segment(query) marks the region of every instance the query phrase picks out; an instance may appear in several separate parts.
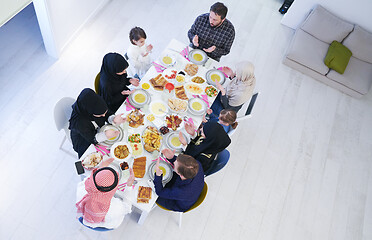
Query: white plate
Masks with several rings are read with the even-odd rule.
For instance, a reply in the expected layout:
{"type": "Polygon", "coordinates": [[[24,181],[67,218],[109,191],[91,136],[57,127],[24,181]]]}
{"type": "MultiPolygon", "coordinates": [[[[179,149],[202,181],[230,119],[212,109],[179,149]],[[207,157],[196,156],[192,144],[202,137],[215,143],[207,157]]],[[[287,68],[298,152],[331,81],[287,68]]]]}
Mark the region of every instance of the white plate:
{"type": "Polygon", "coordinates": [[[191,94],[202,94],[204,91],[204,87],[203,85],[191,82],[192,83],[188,83],[184,85],[185,91],[186,91],[191,94]],[[195,86],[195,89],[196,87],[199,91],[196,92],[192,89],[187,88],[190,86],[195,86]]]}
{"type": "Polygon", "coordinates": [[[121,162],[126,160],[131,157],[132,151],[132,149],[130,145],[128,144],[130,143],[120,142],[116,142],[111,148],[110,153],[111,157],[112,157],[118,161],[120,161],[121,162]],[[115,148],[119,146],[120,145],[126,145],[129,151],[129,152],[128,156],[122,159],[119,158],[115,156],[114,152],[115,148]]]}
{"type": "Polygon", "coordinates": [[[151,97],[149,93],[145,90],[141,89],[136,89],[134,93],[133,93],[128,96],[128,100],[131,105],[137,108],[140,108],[149,103],[150,103],[151,99],[151,97]],[[142,102],[138,102],[136,98],[137,97],[139,97],[141,95],[145,97],[145,100],[142,102]]]}
{"type": "Polygon", "coordinates": [[[208,59],[208,58],[207,54],[203,51],[199,49],[194,49],[190,51],[188,57],[191,62],[198,65],[203,65],[208,59]]]}
{"type": "MultiPolygon", "coordinates": [[[[179,131],[177,131],[169,133],[166,137],[166,143],[169,148],[176,151],[178,153],[182,151],[182,142],[179,146],[175,146],[172,142],[173,139],[175,138],[179,139],[179,131]]],[[[182,133],[185,139],[187,139],[184,133],[182,133]]]]}
{"type": "Polygon", "coordinates": [[[219,70],[215,69],[210,69],[212,70],[207,71],[206,75],[207,83],[211,85],[216,86],[216,83],[213,79],[212,81],[212,77],[215,78],[215,77],[220,79],[219,81],[221,85],[225,83],[226,78],[224,74],[224,73],[219,70]]]}
{"type": "Polygon", "coordinates": [[[103,155],[99,152],[94,152],[89,154],[83,159],[82,163],[83,167],[88,170],[91,170],[99,167],[102,162],[103,158],[103,155]],[[87,166],[91,161],[89,160],[93,157],[100,157],[101,159],[99,163],[97,165],[93,166],[87,166]]]}
{"type": "Polygon", "coordinates": [[[162,101],[155,101],[151,103],[149,109],[152,114],[157,117],[162,117],[166,115],[166,112],[168,112],[168,107],[166,103],[162,101]],[[164,112],[159,111],[160,108],[164,110],[164,112]]]}
{"type": "Polygon", "coordinates": [[[169,67],[174,66],[176,62],[176,57],[175,59],[174,55],[170,54],[164,54],[166,55],[162,55],[159,60],[162,65],[168,68],[169,67]]]}
{"type": "MultiPolygon", "coordinates": [[[[165,184],[169,182],[172,179],[173,175],[173,169],[170,164],[167,163],[161,160],[159,163],[159,167],[165,169],[165,175],[163,170],[163,176],[162,183],[165,184]]],[[[154,180],[155,171],[156,161],[154,161],[149,165],[148,170],[147,172],[150,178],[150,179],[154,180]]]]}
{"type": "Polygon", "coordinates": [[[189,100],[188,104],[188,108],[190,112],[191,113],[195,115],[201,115],[205,114],[207,109],[207,105],[205,101],[203,99],[199,98],[193,98],[189,100]],[[200,103],[200,109],[195,109],[196,106],[199,106],[200,103]]]}
{"type": "Polygon", "coordinates": [[[164,70],[162,74],[163,76],[167,81],[173,82],[177,81],[175,79],[177,75],[177,70],[173,68],[168,68],[164,70]],[[168,78],[167,76],[171,77],[170,76],[175,73],[175,77],[173,78],[168,78]],[[174,71],[174,72],[171,72],[173,71],[174,71]]]}
{"type": "Polygon", "coordinates": [[[122,129],[121,128],[114,125],[108,124],[107,124],[103,126],[99,129],[99,132],[103,132],[110,129],[121,132],[120,133],[116,138],[112,139],[105,140],[105,141],[100,143],[100,144],[105,146],[109,148],[111,147],[111,145],[118,141],[121,141],[123,139],[124,135],[124,133],[122,129]]]}

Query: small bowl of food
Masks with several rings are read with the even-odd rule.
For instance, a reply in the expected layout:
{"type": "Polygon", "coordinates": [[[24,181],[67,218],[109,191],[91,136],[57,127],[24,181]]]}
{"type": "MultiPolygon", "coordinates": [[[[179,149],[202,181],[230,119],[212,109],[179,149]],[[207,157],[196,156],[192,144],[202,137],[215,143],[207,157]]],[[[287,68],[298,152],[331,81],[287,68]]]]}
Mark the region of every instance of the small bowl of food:
{"type": "Polygon", "coordinates": [[[132,150],[132,149],[127,143],[123,142],[117,142],[111,147],[110,154],[113,158],[119,161],[123,161],[127,159],[131,156],[132,150]]]}
{"type": "Polygon", "coordinates": [[[97,152],[94,152],[89,154],[83,159],[82,163],[83,167],[88,170],[91,170],[95,168],[98,168],[101,163],[103,159],[103,155],[101,153],[97,152]]]}

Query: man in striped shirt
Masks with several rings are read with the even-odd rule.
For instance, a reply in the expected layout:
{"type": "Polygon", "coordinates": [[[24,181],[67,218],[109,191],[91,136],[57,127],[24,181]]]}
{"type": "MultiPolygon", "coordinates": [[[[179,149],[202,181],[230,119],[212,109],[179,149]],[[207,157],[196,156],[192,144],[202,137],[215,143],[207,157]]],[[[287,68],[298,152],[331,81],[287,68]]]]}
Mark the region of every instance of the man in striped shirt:
{"type": "Polygon", "coordinates": [[[221,56],[226,55],[230,52],[231,47],[235,37],[235,30],[233,25],[230,21],[226,19],[227,11],[227,7],[223,3],[217,2],[210,7],[210,12],[198,16],[188,32],[188,36],[191,42],[190,46],[194,48],[202,49],[206,52],[208,56],[218,61],[220,60],[221,56]]]}

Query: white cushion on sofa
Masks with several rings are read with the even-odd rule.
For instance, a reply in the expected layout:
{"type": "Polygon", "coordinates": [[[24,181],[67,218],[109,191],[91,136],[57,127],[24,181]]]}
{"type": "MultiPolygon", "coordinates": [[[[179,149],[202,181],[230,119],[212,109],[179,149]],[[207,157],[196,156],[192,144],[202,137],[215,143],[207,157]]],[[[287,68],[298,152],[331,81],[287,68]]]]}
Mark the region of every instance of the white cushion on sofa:
{"type": "Polygon", "coordinates": [[[368,92],[371,87],[372,83],[372,64],[363,61],[353,57],[351,57],[349,61],[348,65],[344,73],[345,74],[340,74],[333,70],[330,71],[327,75],[328,78],[340,83],[364,95],[368,92]]]}
{"type": "Polygon", "coordinates": [[[323,42],[315,38],[309,34],[298,28],[294,36],[291,44],[287,52],[287,56],[286,57],[315,71],[321,74],[325,75],[330,69],[324,64],[324,59],[327,53],[329,46],[329,44],[323,42]]]}
{"type": "Polygon", "coordinates": [[[344,40],[343,44],[348,48],[349,48],[352,53],[353,56],[359,59],[367,62],[372,63],[372,33],[368,32],[362,28],[360,26],[356,25],[353,32],[351,32],[349,36],[344,40]]]}
{"type": "Polygon", "coordinates": [[[354,25],[334,15],[318,4],[314,9],[309,15],[304,22],[300,28],[322,41],[330,44],[335,40],[341,42],[353,29],[354,25]]]}

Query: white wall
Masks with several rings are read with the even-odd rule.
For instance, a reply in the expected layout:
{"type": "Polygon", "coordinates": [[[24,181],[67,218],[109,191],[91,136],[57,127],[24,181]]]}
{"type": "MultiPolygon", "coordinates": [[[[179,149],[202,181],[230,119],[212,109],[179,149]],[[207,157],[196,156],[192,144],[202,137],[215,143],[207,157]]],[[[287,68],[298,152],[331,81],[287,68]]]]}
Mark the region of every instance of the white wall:
{"type": "Polygon", "coordinates": [[[90,18],[94,16],[107,2],[109,0],[34,0],[34,5],[45,47],[48,54],[56,58],[58,58],[66,46],[73,38],[90,18]]]}
{"type": "Polygon", "coordinates": [[[18,13],[32,2],[32,0],[0,0],[0,27],[8,21],[18,13]]]}
{"type": "Polygon", "coordinates": [[[331,12],[346,20],[352,23],[356,23],[372,33],[372,0],[295,0],[292,5],[282,19],[281,23],[293,29],[297,28],[300,23],[304,20],[308,13],[316,4],[320,4],[331,12]]]}

